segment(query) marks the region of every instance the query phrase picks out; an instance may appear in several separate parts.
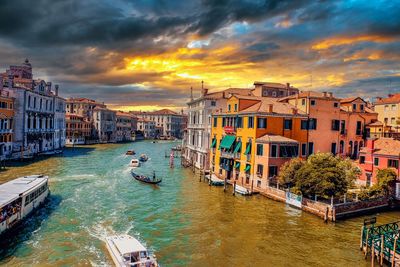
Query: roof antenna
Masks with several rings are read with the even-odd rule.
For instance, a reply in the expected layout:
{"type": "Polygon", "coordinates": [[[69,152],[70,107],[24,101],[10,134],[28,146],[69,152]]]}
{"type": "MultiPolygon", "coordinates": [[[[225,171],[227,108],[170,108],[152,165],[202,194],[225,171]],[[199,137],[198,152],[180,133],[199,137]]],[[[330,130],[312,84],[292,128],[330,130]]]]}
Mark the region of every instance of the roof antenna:
{"type": "Polygon", "coordinates": [[[193,88],[192,87],[190,88],[191,92],[191,96],[190,97],[192,101],[193,99],[193,88]]]}

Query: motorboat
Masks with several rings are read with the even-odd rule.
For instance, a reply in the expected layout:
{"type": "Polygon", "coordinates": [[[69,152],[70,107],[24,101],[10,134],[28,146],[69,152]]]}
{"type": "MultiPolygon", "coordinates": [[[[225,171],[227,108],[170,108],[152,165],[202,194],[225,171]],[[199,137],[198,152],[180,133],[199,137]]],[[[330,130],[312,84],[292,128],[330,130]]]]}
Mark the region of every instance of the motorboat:
{"type": "Polygon", "coordinates": [[[149,159],[147,155],[145,154],[141,154],[139,158],[139,161],[144,162],[145,162],[149,159]]]}
{"type": "Polygon", "coordinates": [[[117,267],[129,267],[127,266],[145,267],[150,266],[155,267],[159,266],[156,259],[155,255],[150,253],[138,240],[131,236],[124,234],[126,235],[119,235],[106,237],[106,246],[112,259],[114,263],[117,267]]]}
{"type": "Polygon", "coordinates": [[[157,178],[155,174],[155,172],[153,172],[153,177],[149,177],[144,175],[140,175],[135,173],[132,171],[131,170],[131,174],[133,178],[139,181],[146,183],[153,184],[157,184],[161,182],[162,180],[161,178],[157,178]]]}
{"type": "Polygon", "coordinates": [[[134,150],[128,150],[126,153],[126,155],[135,155],[136,154],[134,150]]]}
{"type": "Polygon", "coordinates": [[[134,158],[135,159],[131,159],[130,163],[130,167],[140,167],[140,161],[138,159],[134,158]]]}
{"type": "Polygon", "coordinates": [[[242,186],[238,185],[236,185],[235,188],[235,192],[240,194],[243,195],[251,195],[250,189],[249,191],[247,188],[246,188],[242,186]]]}

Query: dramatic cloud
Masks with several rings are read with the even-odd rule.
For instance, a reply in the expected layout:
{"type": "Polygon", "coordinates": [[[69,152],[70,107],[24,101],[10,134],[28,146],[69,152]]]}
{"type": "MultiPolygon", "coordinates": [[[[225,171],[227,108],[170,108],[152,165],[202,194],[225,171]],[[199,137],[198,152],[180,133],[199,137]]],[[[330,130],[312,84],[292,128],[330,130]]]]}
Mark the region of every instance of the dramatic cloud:
{"type": "Polygon", "coordinates": [[[330,90],[341,96],[352,94],[371,97],[392,92],[400,87],[400,1],[363,1],[249,0],[196,0],[192,1],[164,0],[64,0],[59,1],[45,0],[3,0],[0,5],[0,66],[4,70],[8,65],[21,63],[27,56],[33,65],[35,76],[60,83],[63,96],[81,96],[94,98],[109,103],[113,108],[130,109],[151,109],[157,107],[167,107],[179,109],[185,106],[191,85],[198,90],[203,79],[206,86],[214,90],[230,87],[249,87],[256,80],[290,83],[304,90],[330,90]]]}

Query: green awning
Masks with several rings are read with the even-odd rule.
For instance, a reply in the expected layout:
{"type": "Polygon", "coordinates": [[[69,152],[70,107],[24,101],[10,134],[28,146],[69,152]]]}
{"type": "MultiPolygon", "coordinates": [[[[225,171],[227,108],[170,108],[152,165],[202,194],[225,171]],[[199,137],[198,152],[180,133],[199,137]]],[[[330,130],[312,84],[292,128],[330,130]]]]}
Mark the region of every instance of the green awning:
{"type": "Polygon", "coordinates": [[[241,168],[240,167],[240,162],[236,162],[235,167],[237,169],[241,168]]]}
{"type": "Polygon", "coordinates": [[[250,171],[251,165],[246,165],[245,172],[246,172],[250,171]]]}
{"type": "Polygon", "coordinates": [[[241,148],[242,143],[239,141],[236,145],[236,146],[233,153],[238,153],[241,148]]]}
{"type": "Polygon", "coordinates": [[[217,138],[214,138],[211,145],[211,148],[215,148],[217,140],[215,139],[217,138]]]}
{"type": "Polygon", "coordinates": [[[247,155],[250,153],[251,147],[251,142],[250,144],[249,142],[247,146],[244,154],[247,155]]]}
{"type": "Polygon", "coordinates": [[[236,136],[231,135],[227,135],[222,139],[219,149],[223,148],[228,149],[230,149],[231,148],[236,138],[236,136]]]}

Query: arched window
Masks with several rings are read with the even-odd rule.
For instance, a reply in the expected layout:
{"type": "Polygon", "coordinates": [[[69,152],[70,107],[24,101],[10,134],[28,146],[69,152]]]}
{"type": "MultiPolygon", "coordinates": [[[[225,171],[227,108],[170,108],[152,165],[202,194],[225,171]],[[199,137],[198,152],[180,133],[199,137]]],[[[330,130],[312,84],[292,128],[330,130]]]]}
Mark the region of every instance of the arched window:
{"type": "Polygon", "coordinates": [[[340,144],[339,153],[342,154],[344,153],[344,141],[342,140],[341,139],[340,144]]]}
{"type": "Polygon", "coordinates": [[[348,151],[348,155],[352,155],[353,151],[353,141],[350,141],[349,144],[348,151]]]}

